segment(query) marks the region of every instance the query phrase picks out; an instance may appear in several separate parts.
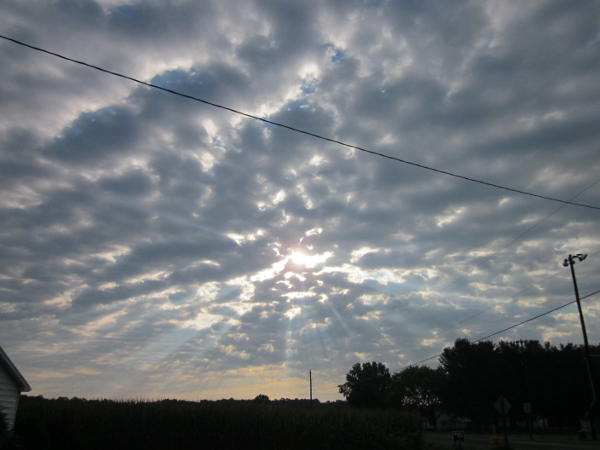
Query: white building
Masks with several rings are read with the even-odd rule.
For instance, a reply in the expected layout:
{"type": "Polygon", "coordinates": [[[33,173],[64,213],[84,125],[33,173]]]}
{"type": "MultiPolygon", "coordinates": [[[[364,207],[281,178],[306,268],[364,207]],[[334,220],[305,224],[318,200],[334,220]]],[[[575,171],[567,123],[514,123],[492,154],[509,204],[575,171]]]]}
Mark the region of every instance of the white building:
{"type": "Polygon", "coordinates": [[[6,415],[9,430],[13,428],[20,395],[21,392],[29,392],[31,388],[23,376],[18,370],[0,346],[0,410],[6,415]]]}

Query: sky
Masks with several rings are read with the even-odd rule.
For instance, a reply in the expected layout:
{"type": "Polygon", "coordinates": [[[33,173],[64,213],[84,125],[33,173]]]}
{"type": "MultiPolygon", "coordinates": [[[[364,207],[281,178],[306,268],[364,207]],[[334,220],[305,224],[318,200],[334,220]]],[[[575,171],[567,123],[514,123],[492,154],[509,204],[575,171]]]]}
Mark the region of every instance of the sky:
{"type": "MultiPolygon", "coordinates": [[[[308,397],[308,370],[313,370],[314,395],[321,400],[341,399],[336,387],[355,362],[380,361],[394,371],[439,352],[458,338],[475,339],[573,300],[571,274],[561,263],[569,254],[586,253],[589,257],[575,266],[582,296],[600,288],[600,211],[552,202],[476,184],[337,145],[169,94],[0,40],[0,343],[33,387],[32,395],[101,398],[191,399],[252,398],[261,393],[273,398],[308,397]]],[[[239,1],[7,0],[0,4],[0,34],[190,95],[402,159],[529,192],[600,206],[600,3],[593,1],[239,1]]],[[[582,343],[577,308],[573,305],[492,338],[582,343]]],[[[590,342],[600,343],[600,294],[583,302],[590,342]]]]}

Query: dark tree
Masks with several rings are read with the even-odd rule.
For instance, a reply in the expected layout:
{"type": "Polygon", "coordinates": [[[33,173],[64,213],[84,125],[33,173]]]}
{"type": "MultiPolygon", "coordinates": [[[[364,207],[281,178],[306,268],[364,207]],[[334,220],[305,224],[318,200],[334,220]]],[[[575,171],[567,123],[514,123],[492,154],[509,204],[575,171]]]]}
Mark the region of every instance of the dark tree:
{"type": "Polygon", "coordinates": [[[476,425],[481,425],[493,423],[495,413],[492,405],[499,395],[507,393],[500,388],[498,355],[492,342],[486,342],[472,343],[465,339],[458,339],[453,348],[445,348],[440,359],[442,369],[446,375],[446,388],[443,393],[442,400],[445,408],[457,415],[471,418],[476,425]]]}
{"type": "Polygon", "coordinates": [[[441,404],[441,396],[445,379],[444,374],[441,369],[432,369],[426,366],[410,366],[398,373],[395,373],[392,378],[391,399],[393,406],[414,411],[418,411],[432,423],[435,423],[435,414],[441,404]]]}
{"type": "MultiPolygon", "coordinates": [[[[548,418],[551,427],[577,427],[586,410],[590,396],[583,358],[583,348],[572,344],[553,346],[548,343],[542,345],[536,341],[503,341],[497,344],[490,342],[472,343],[464,339],[456,341],[454,347],[444,349],[440,362],[446,378],[445,388],[441,395],[444,409],[455,414],[471,418],[476,425],[492,424],[497,418],[497,414],[492,405],[501,394],[512,406],[509,415],[513,424],[526,419],[522,404],[530,403],[534,417],[548,418]]],[[[597,352],[597,347],[592,346],[592,352],[597,352]]]]}
{"type": "Polygon", "coordinates": [[[346,383],[338,386],[339,390],[346,398],[350,405],[359,407],[376,408],[387,407],[391,384],[391,376],[389,370],[384,364],[373,361],[361,364],[357,362],[346,375],[346,383]]]}
{"type": "Polygon", "coordinates": [[[264,394],[260,394],[256,396],[253,401],[257,403],[265,404],[270,402],[270,400],[268,396],[264,394]]]}

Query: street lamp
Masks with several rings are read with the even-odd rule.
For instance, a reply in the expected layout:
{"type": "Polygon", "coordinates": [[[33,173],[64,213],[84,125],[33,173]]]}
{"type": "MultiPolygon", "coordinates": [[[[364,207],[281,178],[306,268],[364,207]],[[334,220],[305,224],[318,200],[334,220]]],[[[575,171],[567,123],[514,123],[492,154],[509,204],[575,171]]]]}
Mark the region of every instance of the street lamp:
{"type": "Polygon", "coordinates": [[[574,286],[574,290],[579,313],[580,321],[583,335],[585,356],[586,367],[588,375],[592,400],[589,407],[588,415],[590,423],[590,429],[593,439],[596,440],[596,432],[593,418],[593,414],[596,403],[596,392],[591,362],[587,333],[583,314],[580,299],[575,273],[574,267],[577,258],[581,262],[587,258],[587,254],[580,254],[570,255],[563,262],[563,266],[570,267],[574,286]]]}

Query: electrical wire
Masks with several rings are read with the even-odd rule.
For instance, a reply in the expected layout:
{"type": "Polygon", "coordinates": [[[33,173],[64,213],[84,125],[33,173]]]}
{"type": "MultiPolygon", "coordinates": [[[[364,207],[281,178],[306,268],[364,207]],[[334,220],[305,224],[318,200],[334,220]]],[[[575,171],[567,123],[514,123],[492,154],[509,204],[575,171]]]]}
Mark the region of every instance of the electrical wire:
{"type": "MultiPolygon", "coordinates": [[[[573,300],[569,302],[527,319],[498,331],[489,334],[476,339],[472,343],[477,343],[525,324],[532,321],[552,313],[573,304],[577,302],[577,300],[573,300]]],[[[431,360],[438,357],[442,356],[442,352],[437,354],[418,361],[412,362],[402,368],[401,370],[408,367],[418,365],[431,360]]],[[[596,295],[600,293],[600,288],[582,297],[580,297],[580,301],[596,295]]]]}
{"type": "MultiPolygon", "coordinates": [[[[539,220],[522,232],[515,237],[507,244],[500,249],[500,251],[504,250],[520,240],[522,237],[536,228],[543,222],[551,217],[567,206],[563,204],[559,206],[547,215],[539,220]]],[[[577,193],[568,200],[572,201],[593,187],[600,183],[600,179],[598,179],[577,193]]]]}
{"type": "Polygon", "coordinates": [[[33,50],[81,65],[155,89],[221,109],[252,119],[297,133],[313,137],[328,142],[404,164],[456,178],[490,187],[554,202],[596,210],[600,210],[600,206],[580,203],[518,189],[482,180],[426,165],[362,147],[299,128],[280,122],[274,121],[197,97],[147,82],[79,60],[29,44],[11,37],[0,34],[0,38],[33,50]]]}
{"type": "MultiPolygon", "coordinates": [[[[479,338],[472,342],[477,343],[517,327],[552,313],[573,304],[577,302],[577,300],[573,300],[569,302],[537,315],[515,324],[503,329],[479,338]]],[[[600,290],[597,290],[585,296],[580,298],[580,301],[597,294],[600,293],[600,290]]]]}
{"type": "Polygon", "coordinates": [[[404,367],[416,366],[423,363],[431,360],[435,358],[437,358],[441,356],[441,352],[440,354],[436,354],[418,361],[414,362],[411,363],[404,367]]]}
{"type": "MultiPolygon", "coordinates": [[[[456,325],[459,325],[469,321],[486,313],[490,311],[487,309],[481,309],[475,313],[456,323],[456,325]]],[[[534,287],[537,283],[533,283],[509,296],[513,299],[520,296],[523,293],[529,290],[534,287]]],[[[554,277],[564,271],[561,269],[544,277],[544,280],[554,277]]],[[[591,185],[586,188],[577,195],[579,195],[590,188],[594,185],[600,182],[600,179],[591,185]]],[[[594,252],[589,254],[588,256],[594,256],[600,253],[600,250],[594,252]]],[[[555,212],[559,209],[565,206],[560,206],[555,212]]]]}
{"type": "MultiPolygon", "coordinates": [[[[545,200],[552,201],[568,205],[600,210],[600,207],[592,205],[571,201],[534,193],[497,184],[436,168],[351,144],[279,122],[274,121],[184,93],[147,82],[79,60],[71,58],[61,54],[44,49],[4,35],[0,35],[1,38],[14,43],[61,59],[81,65],[155,89],[221,109],[291,131],[350,148],[356,150],[412,166],[483,185],[545,200]]],[[[479,342],[539,318],[575,303],[575,300],[491,334],[481,337],[473,342],[479,342]]],[[[557,213],[560,207],[533,226],[529,228],[508,244],[507,247],[537,226],[542,221],[557,213]]],[[[440,353],[411,364],[419,364],[440,356],[440,353]]],[[[575,198],[596,184],[597,181],[572,198],[575,198]]],[[[600,292],[599,290],[580,298],[582,300],[600,292]]]]}

